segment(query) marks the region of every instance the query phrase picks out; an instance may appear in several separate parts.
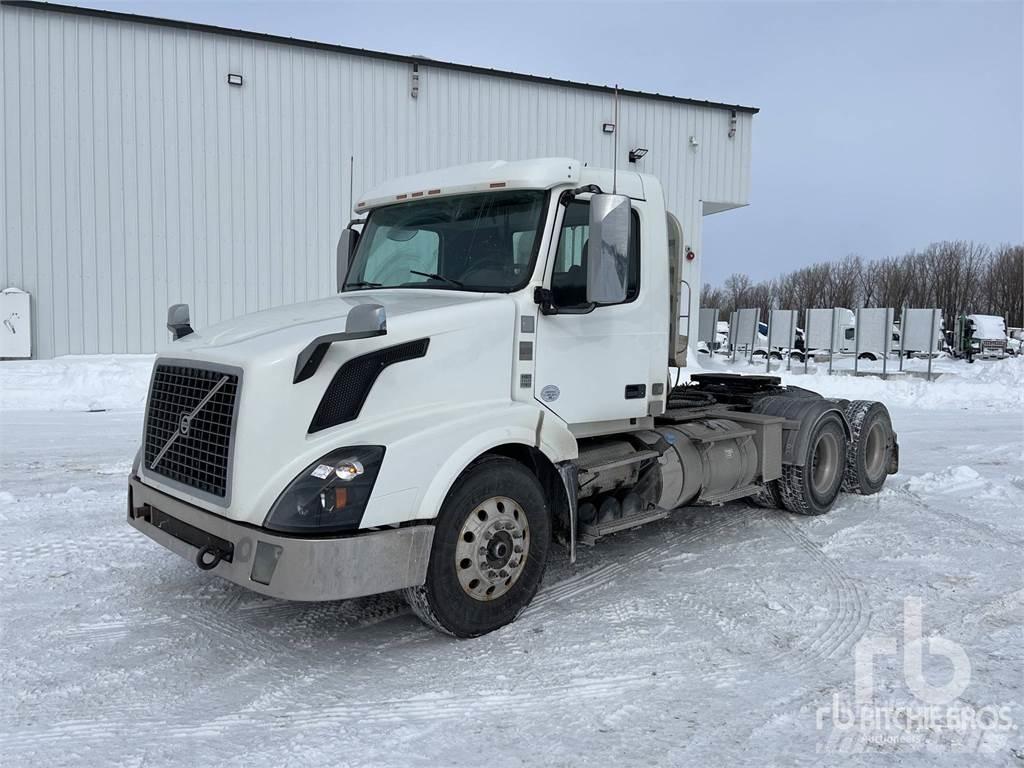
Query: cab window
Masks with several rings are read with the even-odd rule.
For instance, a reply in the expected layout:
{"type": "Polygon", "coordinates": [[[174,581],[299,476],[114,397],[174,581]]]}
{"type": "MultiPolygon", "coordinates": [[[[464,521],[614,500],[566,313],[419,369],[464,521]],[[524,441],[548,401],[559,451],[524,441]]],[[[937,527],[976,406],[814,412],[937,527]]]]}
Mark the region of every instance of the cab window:
{"type": "Polygon", "coordinates": [[[425,282],[430,279],[412,272],[436,273],[438,269],[439,237],[436,232],[423,229],[404,229],[397,227],[384,226],[379,228],[380,240],[370,259],[366,263],[363,270],[364,280],[387,285],[406,282],[425,282]]]}
{"type": "Polygon", "coordinates": [[[420,199],[377,208],[370,212],[363,229],[345,284],[345,290],[359,290],[367,288],[409,288],[487,292],[510,292],[521,289],[528,282],[536,256],[536,234],[541,228],[549,194],[543,190],[511,190],[420,199]]]}

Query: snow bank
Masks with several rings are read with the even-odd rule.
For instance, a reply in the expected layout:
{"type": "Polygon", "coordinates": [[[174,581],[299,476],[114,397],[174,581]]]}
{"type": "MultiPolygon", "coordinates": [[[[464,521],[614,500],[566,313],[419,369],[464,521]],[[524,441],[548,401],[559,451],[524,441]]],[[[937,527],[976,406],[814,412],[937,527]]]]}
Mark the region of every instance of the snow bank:
{"type": "Polygon", "coordinates": [[[107,355],[103,356],[69,356],[48,360],[12,361],[0,362],[0,410],[69,410],[80,411],[142,408],[146,397],[154,356],[150,355],[107,355]]]}
{"type": "Polygon", "coordinates": [[[1024,359],[1008,359],[986,365],[963,366],[964,371],[943,374],[935,381],[897,375],[885,380],[878,376],[825,375],[820,371],[810,376],[789,373],[783,375],[783,382],[816,390],[826,396],[882,400],[891,405],[901,405],[926,410],[957,409],[1024,413],[1024,359]]]}
{"type": "MultiPolygon", "coordinates": [[[[771,374],[781,376],[784,383],[813,390],[825,396],[884,401],[888,405],[897,405],[928,410],[967,410],[1024,414],[1024,356],[994,361],[981,361],[971,364],[961,361],[943,360],[939,377],[932,381],[894,371],[885,379],[875,375],[854,376],[847,372],[827,373],[827,364],[810,365],[808,374],[804,374],[802,365],[794,363],[792,372],[773,364],[771,374]]],[[[745,373],[765,373],[764,362],[752,365],[742,362],[731,364],[716,360],[707,363],[701,360],[706,369],[745,373]]]]}

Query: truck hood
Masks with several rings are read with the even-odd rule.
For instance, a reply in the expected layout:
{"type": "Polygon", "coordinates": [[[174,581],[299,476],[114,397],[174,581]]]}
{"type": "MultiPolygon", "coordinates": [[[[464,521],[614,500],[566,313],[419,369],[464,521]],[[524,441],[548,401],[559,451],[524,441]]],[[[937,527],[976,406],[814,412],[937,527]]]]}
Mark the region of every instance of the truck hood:
{"type": "MultiPolygon", "coordinates": [[[[470,412],[477,407],[511,407],[517,306],[514,298],[503,294],[481,294],[429,289],[392,289],[353,292],[333,298],[269,310],[203,329],[169,345],[158,361],[202,368],[211,364],[225,366],[240,377],[236,404],[229,506],[224,507],[185,486],[173,485],[161,474],[140,469],[147,483],[215,513],[258,526],[279,495],[301,469],[341,445],[386,445],[391,456],[401,456],[403,442],[420,431],[444,429],[446,412],[470,412]],[[357,417],[310,432],[310,425],[336,375],[347,362],[376,351],[423,340],[423,353],[384,367],[363,396],[357,417]],[[297,355],[317,337],[344,331],[346,318],[355,306],[368,303],[383,304],[388,314],[386,335],[339,341],[329,346],[311,376],[295,381],[297,355]]],[[[393,460],[385,466],[396,475],[389,480],[382,474],[377,483],[390,484],[393,493],[410,491],[414,484],[404,475],[407,461],[393,460]]]]}
{"type": "Polygon", "coordinates": [[[315,336],[320,326],[329,326],[325,333],[343,331],[348,313],[354,306],[372,303],[384,305],[389,321],[404,316],[486,300],[487,295],[434,289],[403,289],[349,292],[328,298],[278,307],[242,316],[204,328],[172,345],[167,351],[213,349],[255,339],[262,336],[298,333],[303,338],[315,336]]]}

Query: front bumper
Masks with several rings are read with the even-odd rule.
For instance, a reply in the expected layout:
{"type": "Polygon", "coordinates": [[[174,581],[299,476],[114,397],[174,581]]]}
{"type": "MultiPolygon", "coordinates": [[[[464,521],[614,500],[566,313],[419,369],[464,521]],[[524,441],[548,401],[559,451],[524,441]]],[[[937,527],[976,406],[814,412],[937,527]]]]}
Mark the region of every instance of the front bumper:
{"type": "Polygon", "coordinates": [[[149,487],[134,476],[129,480],[128,523],[165,547],[194,563],[201,548],[194,543],[203,537],[227,546],[231,557],[220,560],[210,571],[235,583],[268,596],[297,601],[320,601],[344,599],[380,593],[422,584],[425,579],[434,529],[431,524],[359,533],[342,538],[313,539],[278,535],[262,529],[237,523],[210,513],[149,487]]]}

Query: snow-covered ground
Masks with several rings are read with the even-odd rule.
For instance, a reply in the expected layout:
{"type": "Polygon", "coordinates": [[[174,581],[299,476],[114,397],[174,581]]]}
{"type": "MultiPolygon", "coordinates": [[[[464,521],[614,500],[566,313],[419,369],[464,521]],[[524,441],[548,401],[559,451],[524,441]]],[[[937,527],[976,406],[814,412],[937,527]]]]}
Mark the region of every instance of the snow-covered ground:
{"type": "Polygon", "coordinates": [[[420,625],[395,595],[318,605],[287,603],[262,597],[203,573],[130,529],[124,522],[126,477],[141,431],[142,406],[151,358],[118,357],[0,365],[0,562],[5,566],[0,607],[0,765],[594,765],[867,764],[932,765],[941,751],[980,749],[957,764],[1023,765],[1021,730],[931,727],[897,741],[899,729],[868,729],[855,700],[855,647],[876,646],[871,693],[879,713],[907,707],[919,715],[949,680],[967,685],[939,702],[944,714],[988,711],[1002,723],[1024,728],[1024,360],[950,364],[938,382],[789,374],[787,381],[832,395],[886,400],[900,436],[902,467],[877,497],[844,497],[828,517],[805,518],[739,504],[678,512],[668,520],[603,541],[571,567],[557,547],[540,596],[516,623],[482,639],[455,642],[420,625]],[[926,688],[915,672],[917,607],[923,625],[926,688]],[[853,711],[864,729],[842,729],[853,711]]]}

